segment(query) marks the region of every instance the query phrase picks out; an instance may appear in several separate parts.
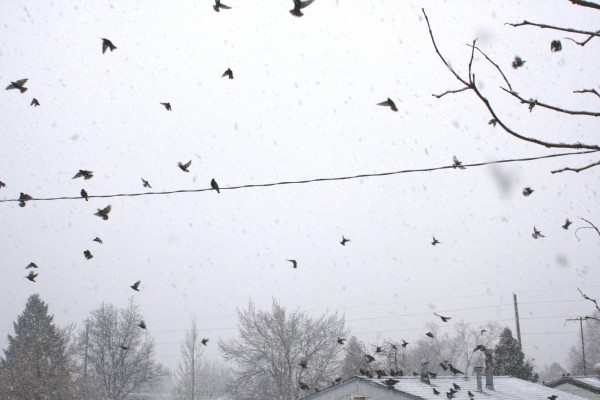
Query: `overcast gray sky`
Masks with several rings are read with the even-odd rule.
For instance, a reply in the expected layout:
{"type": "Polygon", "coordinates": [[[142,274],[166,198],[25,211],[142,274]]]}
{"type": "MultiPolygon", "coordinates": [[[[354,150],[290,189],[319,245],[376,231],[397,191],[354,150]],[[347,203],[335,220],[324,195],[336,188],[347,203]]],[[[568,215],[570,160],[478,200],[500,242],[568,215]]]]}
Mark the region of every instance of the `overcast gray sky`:
{"type": "MultiPolygon", "coordinates": [[[[560,153],[521,141],[486,123],[491,117],[471,92],[436,99],[431,95],[460,87],[434,52],[420,8],[425,7],[441,50],[459,73],[465,73],[470,52],[466,44],[479,37],[478,43],[503,69],[520,94],[573,109],[598,110],[598,97],[572,94],[573,89],[598,88],[599,40],[582,47],[563,39],[563,52],[550,53],[549,43],[566,35],[534,28],[513,28],[503,23],[527,20],[597,30],[597,13],[558,0],[553,2],[316,0],[299,20],[290,15],[291,1],[224,0],[232,9],[214,13],[211,1],[2,1],[0,20],[0,83],[27,78],[28,92],[2,91],[0,101],[3,120],[0,154],[0,199],[15,199],[21,191],[36,197],[77,196],[83,187],[90,195],[142,192],[142,176],[158,191],[208,187],[212,177],[223,187],[451,165],[453,154],[465,163],[560,153]],[[374,105],[389,97],[397,103],[399,113],[374,105]],[[70,179],[80,168],[95,172],[92,180],[70,179]],[[112,40],[118,50],[101,54],[101,37],[112,40]],[[516,71],[509,65],[516,54],[528,62],[516,71]],[[183,173],[176,164],[192,159],[190,174],[183,173]],[[233,81],[220,76],[229,66],[234,71],[233,81]],[[159,103],[170,101],[173,111],[168,113],[159,103]],[[34,96],[42,106],[28,106],[34,96]]],[[[600,297],[600,239],[590,230],[581,230],[579,242],[572,231],[583,224],[579,216],[599,223],[598,198],[600,167],[577,173],[550,174],[551,169],[584,165],[599,158],[588,155],[513,164],[318,183],[160,196],[32,202],[22,209],[13,202],[0,203],[0,244],[1,264],[0,347],[6,348],[6,337],[30,294],[39,292],[60,325],[82,321],[105,300],[123,308],[134,294],[157,344],[158,359],[172,369],[178,361],[179,342],[192,314],[211,343],[206,356],[217,357],[217,339],[234,337],[236,324],[235,309],[253,299],[260,308],[269,308],[273,296],[286,306],[318,313],[337,310],[344,313],[354,334],[366,342],[421,339],[434,310],[474,325],[493,320],[514,329],[512,292],[519,294],[524,350],[540,367],[552,361],[564,363],[569,346],[577,342],[577,325],[563,324],[566,317],[591,313],[591,306],[579,297],[577,286],[593,297],[600,297]],[[36,284],[24,279],[26,265],[34,260],[40,267],[36,284]],[[92,214],[110,203],[114,207],[107,222],[92,214]],[[530,237],[534,224],[547,237],[537,240],[530,237]],[[560,228],[566,217],[575,222],[569,232],[560,228]],[[520,194],[526,185],[536,190],[529,198],[520,194]],[[87,262],[82,253],[88,248],[95,256],[87,262]],[[343,248],[339,243],[343,234],[352,241],[343,248]],[[141,279],[139,294],[128,286],[141,279]],[[295,271],[286,259],[299,260],[295,271]],[[442,244],[431,246],[433,234],[442,244]],[[91,242],[98,235],[105,244],[91,242]]],[[[517,129],[543,140],[598,143],[598,121],[591,117],[565,117],[537,108],[532,113],[498,88],[503,80],[478,56],[474,68],[479,83],[500,114],[517,129]]]]}

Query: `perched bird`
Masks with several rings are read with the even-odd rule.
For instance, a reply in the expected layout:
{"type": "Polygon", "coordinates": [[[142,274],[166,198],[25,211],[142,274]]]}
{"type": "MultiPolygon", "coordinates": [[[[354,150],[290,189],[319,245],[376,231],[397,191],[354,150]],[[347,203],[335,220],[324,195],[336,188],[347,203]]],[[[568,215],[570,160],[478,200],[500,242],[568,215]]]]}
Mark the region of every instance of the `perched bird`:
{"type": "Polygon", "coordinates": [[[488,121],[488,125],[491,125],[495,127],[497,123],[497,120],[493,118],[488,121]]]}
{"type": "Polygon", "coordinates": [[[188,168],[190,167],[192,161],[191,160],[184,164],[182,162],[178,162],[178,166],[181,170],[185,172],[189,172],[188,168]]]}
{"type": "Polygon", "coordinates": [[[547,397],[549,398],[547,399],[551,400],[555,400],[559,397],[556,395],[551,395],[547,397]]]}
{"type": "Polygon", "coordinates": [[[89,197],[89,196],[86,190],[84,189],[83,188],[80,192],[81,197],[85,199],[85,201],[88,201],[89,197]]]}
{"type": "Polygon", "coordinates": [[[480,351],[485,352],[487,350],[485,346],[481,344],[478,344],[473,351],[473,352],[480,351]]]}
{"type": "Polygon", "coordinates": [[[143,183],[143,187],[152,188],[149,182],[143,178],[141,178],[141,179],[143,183]]]}
{"type": "Polygon", "coordinates": [[[220,190],[218,185],[215,179],[213,178],[210,183],[211,184],[211,188],[215,190],[219,193],[220,193],[220,190]]]}
{"type": "Polygon", "coordinates": [[[446,393],[446,397],[449,399],[450,399],[454,398],[454,394],[450,391],[446,393]]]}
{"type": "Polygon", "coordinates": [[[392,387],[400,381],[390,378],[386,379],[381,382],[390,387],[392,387]]]}
{"type": "Polygon", "coordinates": [[[522,192],[523,196],[527,197],[531,195],[534,191],[534,190],[529,187],[525,187],[522,192]]]}
{"type": "Polygon", "coordinates": [[[455,390],[455,389],[451,387],[449,390],[449,394],[450,392],[453,396],[456,392],[457,394],[457,390],[455,390]]]}
{"type": "Polygon", "coordinates": [[[15,82],[11,82],[11,84],[6,87],[6,90],[17,89],[19,89],[21,93],[27,92],[28,88],[24,87],[25,83],[29,80],[27,78],[25,79],[18,80],[15,82]]]}
{"type": "Polygon", "coordinates": [[[164,106],[167,111],[172,111],[172,110],[171,106],[169,102],[165,103],[161,103],[163,102],[159,103],[164,106]]]}
{"type": "Polygon", "coordinates": [[[334,382],[337,383],[341,382],[342,378],[343,377],[339,377],[335,379],[334,382]]]}
{"type": "Polygon", "coordinates": [[[7,186],[6,185],[4,182],[0,181],[0,188],[7,186]]]}
{"type": "Polygon", "coordinates": [[[309,386],[303,382],[302,381],[298,381],[299,387],[302,390],[309,390],[309,386]]]}
{"type": "Polygon", "coordinates": [[[294,16],[298,17],[302,17],[304,15],[301,10],[301,9],[306,7],[313,3],[314,0],[308,0],[304,1],[298,0],[293,0],[294,4],[294,8],[289,12],[294,16]]]}
{"type": "Polygon", "coordinates": [[[133,290],[138,291],[139,291],[139,286],[141,282],[140,280],[139,280],[134,283],[134,284],[130,286],[133,290]]]}
{"type": "Polygon", "coordinates": [[[94,257],[93,256],[92,254],[89,250],[85,250],[83,253],[86,259],[89,260],[94,257]]]}
{"type": "Polygon", "coordinates": [[[27,269],[32,268],[36,268],[37,270],[38,266],[33,262],[31,262],[24,268],[27,269]]]}
{"type": "Polygon", "coordinates": [[[213,9],[217,12],[220,12],[220,9],[230,9],[232,8],[224,4],[222,4],[220,0],[215,0],[215,5],[213,5],[213,9]]]}
{"type": "Polygon", "coordinates": [[[291,262],[294,269],[295,268],[296,270],[297,266],[297,261],[294,259],[288,259],[287,261],[291,262]]]}
{"type": "Polygon", "coordinates": [[[439,366],[445,371],[449,370],[448,369],[447,361],[444,361],[439,364],[439,366]]]}
{"type": "Polygon", "coordinates": [[[19,206],[21,207],[25,207],[26,205],[26,201],[29,201],[34,199],[29,195],[22,192],[20,193],[19,202],[19,206]]]}
{"type": "Polygon", "coordinates": [[[337,338],[337,343],[341,345],[344,345],[344,342],[348,339],[342,338],[337,338]]]}
{"type": "Polygon", "coordinates": [[[462,162],[458,160],[456,156],[453,156],[453,168],[464,169],[466,168],[462,165],[462,162]]]}
{"type": "Polygon", "coordinates": [[[446,317],[438,314],[434,312],[434,315],[440,318],[444,322],[448,322],[449,319],[451,319],[451,317],[446,317]]]}
{"type": "Polygon", "coordinates": [[[380,106],[385,106],[390,107],[392,111],[397,112],[398,110],[394,102],[389,98],[387,98],[387,100],[383,102],[379,103],[376,104],[380,106]]]}
{"type": "Polygon", "coordinates": [[[36,107],[40,106],[40,105],[39,101],[35,98],[33,98],[31,102],[30,106],[34,106],[36,107]]]}
{"type": "Polygon", "coordinates": [[[436,373],[429,371],[428,370],[428,375],[433,378],[436,378],[437,377],[437,373],[436,373]]]}
{"type": "Polygon", "coordinates": [[[441,243],[440,241],[435,238],[435,236],[433,236],[433,240],[432,240],[431,244],[434,246],[441,243]]]}
{"type": "Polygon", "coordinates": [[[142,320],[138,323],[138,327],[143,328],[141,329],[146,329],[147,327],[147,326],[144,320],[142,320]]]}
{"type": "Polygon", "coordinates": [[[117,48],[109,39],[103,38],[102,39],[102,52],[104,54],[108,48],[111,52],[115,50],[117,48]]]}
{"type": "Polygon", "coordinates": [[[562,50],[562,45],[560,41],[561,40],[553,40],[551,43],[551,51],[554,52],[558,52],[562,50]]]}
{"type": "Polygon", "coordinates": [[[375,349],[375,353],[381,353],[382,351],[382,346],[377,346],[373,345],[373,346],[375,349]]]}
{"type": "Polygon", "coordinates": [[[468,392],[469,399],[470,397],[471,399],[475,397],[473,393],[469,391],[468,392]]]}
{"type": "Polygon", "coordinates": [[[427,336],[431,338],[435,338],[434,337],[433,333],[429,332],[427,332],[426,335],[427,336]]]}
{"type": "Polygon", "coordinates": [[[32,272],[34,271],[30,271],[28,275],[27,274],[26,278],[33,282],[36,282],[35,279],[38,275],[39,274],[32,272]]]}
{"type": "Polygon", "coordinates": [[[481,330],[480,335],[482,335],[488,331],[486,329],[482,329],[484,330],[481,330]]]}
{"type": "Polygon", "coordinates": [[[222,75],[222,77],[226,77],[226,76],[230,79],[234,79],[232,70],[229,67],[222,75]]]}
{"type": "Polygon", "coordinates": [[[120,345],[120,348],[125,351],[130,349],[129,348],[129,347],[124,345],[120,345]]]}
{"type": "Polygon", "coordinates": [[[415,376],[420,376],[418,375],[420,374],[415,371],[413,371],[412,375],[415,376]]]}
{"type": "Polygon", "coordinates": [[[108,215],[111,211],[112,208],[110,204],[103,209],[97,209],[97,212],[93,214],[95,215],[102,218],[103,220],[107,220],[109,219],[108,215]]]}
{"type": "Polygon", "coordinates": [[[350,241],[350,239],[348,239],[343,236],[342,237],[342,241],[339,243],[343,246],[345,246],[346,243],[350,241]]]}
{"type": "Polygon", "coordinates": [[[448,364],[448,367],[450,370],[454,375],[459,374],[460,374],[464,375],[465,374],[451,365],[453,364],[448,364]]]}
{"type": "Polygon", "coordinates": [[[201,341],[202,345],[207,346],[207,344],[209,341],[209,339],[207,338],[203,338],[201,341]]]}
{"type": "Polygon", "coordinates": [[[409,343],[410,342],[406,342],[403,338],[402,340],[402,344],[400,345],[404,348],[406,348],[409,343]]]}
{"type": "Polygon", "coordinates": [[[565,222],[562,226],[563,229],[568,230],[570,225],[573,223],[567,218],[565,222]]]}
{"type": "Polygon", "coordinates": [[[455,390],[460,390],[461,388],[458,384],[454,383],[453,382],[453,386],[455,390]]]}
{"type": "Polygon", "coordinates": [[[308,362],[308,360],[306,359],[301,359],[299,364],[297,364],[303,368],[307,368],[308,362]]]}
{"type": "Polygon", "coordinates": [[[365,354],[365,357],[367,361],[367,363],[371,363],[371,362],[375,361],[375,358],[372,356],[368,354],[365,354]]]}
{"type": "Polygon", "coordinates": [[[92,178],[93,177],[93,173],[92,171],[84,170],[79,170],[73,177],[72,179],[76,179],[82,177],[86,180],[88,180],[92,178]]]}
{"type": "Polygon", "coordinates": [[[512,67],[515,69],[516,69],[523,66],[526,61],[522,60],[519,56],[515,56],[515,58],[512,63],[512,67]]]}
{"type": "Polygon", "coordinates": [[[534,225],[533,230],[532,237],[535,239],[542,237],[546,237],[540,232],[542,231],[537,230],[535,226],[534,225]]]}
{"type": "Polygon", "coordinates": [[[383,370],[379,369],[375,371],[377,373],[378,379],[380,379],[384,376],[386,376],[386,372],[383,370]]]}
{"type": "Polygon", "coordinates": [[[435,395],[439,395],[441,393],[439,391],[434,388],[433,387],[433,392],[435,395]]]}
{"type": "Polygon", "coordinates": [[[101,244],[104,242],[98,237],[96,237],[92,240],[101,244]]]}

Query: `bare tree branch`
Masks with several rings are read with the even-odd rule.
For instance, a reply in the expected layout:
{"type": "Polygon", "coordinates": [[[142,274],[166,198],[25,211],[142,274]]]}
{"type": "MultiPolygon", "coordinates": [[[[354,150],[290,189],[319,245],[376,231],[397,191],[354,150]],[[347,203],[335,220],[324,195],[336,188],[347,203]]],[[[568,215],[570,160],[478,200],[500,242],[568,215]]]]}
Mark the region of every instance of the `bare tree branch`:
{"type": "Polygon", "coordinates": [[[504,25],[509,25],[514,27],[527,26],[535,26],[544,29],[550,29],[554,30],[567,32],[588,35],[593,37],[600,36],[600,32],[596,31],[596,32],[580,30],[571,28],[566,28],[560,27],[544,24],[531,22],[526,20],[522,21],[524,22],[518,23],[507,23],[504,25]]]}
{"type": "MultiPolygon", "coordinates": [[[[593,303],[595,305],[596,311],[597,309],[600,313],[600,307],[598,304],[596,299],[593,299],[588,296],[585,294],[578,288],[578,290],[584,299],[589,301],[593,303]]],[[[598,321],[600,321],[598,318],[594,317],[586,316],[585,319],[592,319],[598,321]]]]}
{"type": "Polygon", "coordinates": [[[599,97],[600,99],[600,93],[599,93],[594,89],[583,89],[581,90],[577,90],[572,93],[592,93],[599,97]]]}
{"type": "Polygon", "coordinates": [[[431,95],[439,99],[440,98],[446,95],[446,94],[457,93],[470,89],[469,87],[462,87],[464,88],[453,90],[448,90],[445,92],[439,95],[433,94],[431,95]]]}
{"type": "Polygon", "coordinates": [[[594,229],[598,234],[600,237],[600,230],[591,222],[581,217],[579,218],[586,222],[591,226],[585,226],[577,228],[575,232],[575,236],[576,236],[578,240],[580,240],[578,236],[577,237],[577,232],[582,229],[594,229]]]}
{"type": "MultiPolygon", "coordinates": [[[[569,37],[565,37],[566,40],[568,40],[572,41],[578,45],[582,46],[582,47],[586,45],[589,41],[595,37],[595,35],[590,35],[586,40],[579,42],[569,37]]],[[[600,33],[600,31],[596,31],[596,33],[600,33]]]]}
{"type": "Polygon", "coordinates": [[[596,9],[600,10],[600,5],[589,1],[581,0],[569,0],[572,4],[590,8],[596,9]]]}
{"type": "Polygon", "coordinates": [[[500,88],[514,97],[520,100],[520,103],[527,104],[532,108],[532,104],[544,108],[551,109],[551,110],[572,115],[583,115],[587,116],[600,117],[600,112],[581,111],[575,110],[569,110],[561,108],[544,103],[537,100],[528,100],[519,95],[517,92],[500,87],[500,88]]]}
{"type": "Polygon", "coordinates": [[[573,168],[567,167],[557,170],[551,171],[552,174],[565,172],[566,171],[572,171],[577,173],[584,170],[591,168],[595,166],[600,165],[600,161],[599,161],[597,162],[596,162],[580,168],[573,168]]]}
{"type": "Polygon", "coordinates": [[[494,65],[499,72],[502,76],[507,85],[511,91],[513,90],[511,85],[502,70],[497,63],[496,63],[489,57],[479,48],[478,47],[474,47],[493,65],[494,65]]]}

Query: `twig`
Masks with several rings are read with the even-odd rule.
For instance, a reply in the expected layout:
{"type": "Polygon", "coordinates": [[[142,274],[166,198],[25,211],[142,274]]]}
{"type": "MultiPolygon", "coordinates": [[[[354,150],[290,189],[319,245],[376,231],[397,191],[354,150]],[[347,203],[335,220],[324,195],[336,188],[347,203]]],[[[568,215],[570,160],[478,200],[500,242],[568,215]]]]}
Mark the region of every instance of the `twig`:
{"type": "Polygon", "coordinates": [[[549,29],[567,32],[588,35],[593,37],[600,36],[600,32],[596,32],[580,30],[571,28],[566,28],[560,27],[544,24],[531,22],[526,20],[522,21],[524,22],[518,23],[507,23],[504,25],[509,25],[514,27],[527,26],[535,26],[544,29],[549,29]]]}
{"type": "Polygon", "coordinates": [[[573,110],[568,110],[547,104],[541,102],[537,100],[534,101],[525,99],[516,92],[511,90],[506,89],[501,87],[501,89],[518,99],[524,104],[528,104],[531,106],[532,103],[535,103],[535,105],[540,107],[550,109],[562,113],[573,115],[583,115],[596,117],[600,117],[600,112],[581,111],[573,110]]]}
{"type": "Polygon", "coordinates": [[[594,89],[583,89],[581,90],[577,90],[572,92],[575,93],[592,93],[599,97],[600,99],[600,93],[599,93],[594,89]]]}
{"type": "Polygon", "coordinates": [[[431,95],[439,99],[440,98],[446,95],[446,94],[457,93],[470,89],[470,88],[465,86],[464,88],[453,90],[448,90],[445,92],[439,95],[433,94],[431,95]]]}
{"type": "Polygon", "coordinates": [[[596,162],[580,168],[573,168],[567,167],[557,170],[551,171],[552,174],[565,172],[566,171],[572,171],[577,173],[584,170],[591,168],[595,166],[600,165],[600,161],[599,161],[597,162],[596,162]]]}
{"type": "Polygon", "coordinates": [[[600,307],[598,304],[596,299],[593,299],[588,296],[585,294],[578,288],[578,290],[584,299],[592,302],[593,304],[594,302],[595,308],[599,311],[600,311],[600,307]]]}
{"type": "Polygon", "coordinates": [[[513,90],[511,85],[502,70],[497,63],[494,62],[491,58],[487,56],[487,54],[483,52],[480,48],[476,47],[475,48],[493,65],[494,65],[499,72],[502,76],[507,85],[511,91],[513,90]]]}
{"type": "MultiPolygon", "coordinates": [[[[577,228],[575,232],[575,236],[576,236],[578,240],[580,240],[578,236],[577,237],[577,232],[582,229],[594,229],[598,234],[600,237],[600,231],[594,224],[589,221],[585,219],[580,217],[580,219],[581,219],[588,223],[591,226],[586,226],[577,228]]],[[[598,306],[595,300],[593,300],[596,305],[597,308],[598,306]]]]}
{"type": "MultiPolygon", "coordinates": [[[[596,36],[592,35],[590,35],[586,40],[579,42],[569,37],[565,37],[565,40],[569,40],[572,41],[578,45],[583,47],[584,46],[592,39],[596,36]]],[[[596,33],[600,33],[600,31],[596,31],[596,33]]]]}
{"type": "Polygon", "coordinates": [[[600,5],[589,1],[581,0],[569,0],[572,4],[590,8],[596,9],[600,10],[600,5]]]}

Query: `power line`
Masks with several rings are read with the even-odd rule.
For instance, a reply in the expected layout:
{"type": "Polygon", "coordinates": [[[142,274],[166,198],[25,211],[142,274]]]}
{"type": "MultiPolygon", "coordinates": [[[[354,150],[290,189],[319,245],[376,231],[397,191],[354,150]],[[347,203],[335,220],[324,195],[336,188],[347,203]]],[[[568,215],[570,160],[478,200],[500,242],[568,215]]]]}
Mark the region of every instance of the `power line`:
{"type": "MultiPolygon", "coordinates": [[[[355,175],[349,176],[309,179],[305,180],[287,181],[259,184],[250,184],[220,188],[220,190],[231,190],[299,184],[303,184],[319,182],[339,181],[373,177],[378,177],[421,172],[430,172],[448,169],[456,169],[456,165],[448,165],[444,166],[418,169],[409,169],[396,171],[355,175]]],[[[462,167],[477,167],[496,164],[533,161],[552,158],[576,155],[581,155],[598,152],[600,150],[589,150],[587,151],[573,152],[554,154],[542,156],[511,159],[506,159],[468,164],[462,164],[462,167]]],[[[212,191],[212,188],[204,188],[200,189],[184,189],[168,191],[132,193],[125,193],[102,195],[89,195],[88,198],[104,198],[127,197],[132,197],[156,195],[164,195],[182,193],[195,193],[199,192],[212,191]]],[[[35,198],[26,201],[46,201],[69,200],[81,200],[83,197],[61,196],[62,197],[39,198],[35,198]]],[[[20,199],[5,199],[0,202],[20,202],[20,199]]]]}

